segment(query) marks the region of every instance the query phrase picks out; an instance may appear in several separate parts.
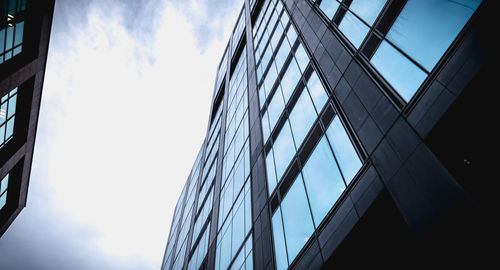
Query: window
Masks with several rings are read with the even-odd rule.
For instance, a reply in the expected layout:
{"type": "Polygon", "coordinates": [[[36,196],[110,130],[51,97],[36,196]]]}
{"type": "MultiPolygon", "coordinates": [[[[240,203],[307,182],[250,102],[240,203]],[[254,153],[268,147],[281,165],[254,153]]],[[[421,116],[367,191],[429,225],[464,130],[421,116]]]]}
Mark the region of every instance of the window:
{"type": "Polygon", "coordinates": [[[372,58],[370,62],[401,96],[407,102],[411,99],[429,73],[434,67],[460,32],[482,1],[478,0],[450,1],[438,0],[409,0],[404,7],[382,42],[372,58]]]}
{"type": "Polygon", "coordinates": [[[359,48],[370,28],[373,24],[387,1],[385,0],[353,0],[338,27],[339,29],[349,40],[356,48],[359,48]]]}
{"type": "Polygon", "coordinates": [[[9,174],[7,174],[4,178],[0,180],[0,211],[6,205],[7,199],[7,193],[9,178],[9,174]]]}
{"type": "Polygon", "coordinates": [[[0,24],[0,64],[1,64],[15,56],[21,53],[23,44],[24,22],[22,13],[26,8],[26,0],[6,0],[5,3],[5,9],[4,14],[1,14],[2,21],[0,24]],[[4,22],[3,20],[7,20],[4,22]]]}
{"type": "Polygon", "coordinates": [[[282,199],[272,218],[273,234],[277,265],[277,269],[287,269],[307,242],[309,238],[341,196],[352,179],[354,175],[358,172],[362,165],[348,136],[339,119],[336,115],[330,125],[303,166],[302,170],[297,176],[291,186],[282,199]]]}
{"type": "Polygon", "coordinates": [[[14,133],[14,126],[16,109],[17,95],[17,87],[1,98],[0,113],[0,149],[13,137],[14,133]]]}

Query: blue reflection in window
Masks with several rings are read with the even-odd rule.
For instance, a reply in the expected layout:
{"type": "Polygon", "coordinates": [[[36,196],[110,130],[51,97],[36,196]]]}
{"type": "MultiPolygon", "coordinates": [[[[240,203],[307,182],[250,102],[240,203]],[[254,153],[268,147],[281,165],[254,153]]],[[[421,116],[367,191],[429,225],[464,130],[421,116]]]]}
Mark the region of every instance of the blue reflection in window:
{"type": "Polygon", "coordinates": [[[289,261],[293,261],[302,248],[306,243],[313,232],[314,228],[302,178],[299,174],[282,201],[281,205],[281,209],[283,216],[283,225],[285,233],[286,243],[289,261]]]}
{"type": "Polygon", "coordinates": [[[289,44],[286,40],[283,40],[277,53],[275,57],[275,61],[277,68],[278,72],[280,72],[288,56],[291,49],[290,45],[289,44]]]}
{"type": "Polygon", "coordinates": [[[482,0],[466,0],[456,1],[434,0],[409,0],[394,23],[387,35],[387,39],[394,43],[398,47],[424,67],[427,71],[431,71],[444,53],[448,48],[480,4],[482,0]]]}
{"type": "Polygon", "coordinates": [[[273,215],[272,220],[273,230],[274,246],[276,262],[276,270],[283,270],[288,268],[287,256],[283,228],[281,211],[279,206],[276,211],[273,215]]]}
{"type": "Polygon", "coordinates": [[[281,85],[283,92],[285,103],[287,103],[301,77],[301,73],[295,60],[293,59],[292,59],[281,81],[281,85]]]}
{"type": "Polygon", "coordinates": [[[299,45],[295,53],[295,57],[300,68],[302,72],[304,72],[306,67],[307,66],[309,62],[309,58],[306,52],[301,43],[299,43],[299,45]]]}
{"type": "Polygon", "coordinates": [[[314,70],[313,71],[307,83],[307,87],[317,111],[318,115],[322,109],[328,98],[326,91],[321,83],[317,74],[314,70]]]}
{"type": "Polygon", "coordinates": [[[359,48],[369,30],[368,26],[360,20],[349,11],[347,11],[338,28],[350,41],[356,48],[359,48]]]}
{"type": "Polygon", "coordinates": [[[279,118],[285,107],[279,86],[278,88],[271,100],[267,109],[268,115],[269,116],[270,130],[273,130],[279,118]]]}
{"type": "Polygon", "coordinates": [[[348,184],[360,169],[362,164],[341,122],[339,117],[335,116],[332,122],[326,132],[327,135],[333,150],[343,174],[346,182],[348,184]]]}
{"type": "Polygon", "coordinates": [[[288,166],[288,165],[294,156],[296,151],[295,147],[294,142],[288,121],[286,121],[275,142],[274,143],[273,147],[275,158],[275,163],[278,182],[281,177],[288,166]]]}
{"type": "Polygon", "coordinates": [[[268,154],[267,153],[266,160],[266,169],[268,184],[268,191],[269,195],[273,192],[276,186],[277,182],[275,169],[274,160],[274,156],[272,148],[268,154]]]}
{"type": "Polygon", "coordinates": [[[304,89],[301,94],[299,98],[293,108],[289,116],[289,119],[295,140],[298,146],[302,145],[301,144],[317,117],[317,115],[312,102],[306,89],[304,89]]]}
{"type": "Polygon", "coordinates": [[[428,75],[424,72],[398,51],[387,42],[383,40],[382,42],[370,61],[371,63],[389,83],[402,97],[407,103],[411,98],[418,89],[427,76],[428,75]]]}
{"type": "Polygon", "coordinates": [[[325,137],[323,137],[318,144],[304,166],[303,171],[304,179],[315,223],[320,224],[323,219],[345,189],[345,186],[331,150],[325,137]]]}
{"type": "Polygon", "coordinates": [[[323,0],[320,4],[319,6],[322,11],[327,15],[327,17],[331,19],[335,14],[339,6],[339,3],[335,0],[323,0]]]}
{"type": "Polygon", "coordinates": [[[360,17],[367,23],[371,26],[374,22],[387,1],[385,0],[353,0],[349,7],[349,9],[360,17]]]}

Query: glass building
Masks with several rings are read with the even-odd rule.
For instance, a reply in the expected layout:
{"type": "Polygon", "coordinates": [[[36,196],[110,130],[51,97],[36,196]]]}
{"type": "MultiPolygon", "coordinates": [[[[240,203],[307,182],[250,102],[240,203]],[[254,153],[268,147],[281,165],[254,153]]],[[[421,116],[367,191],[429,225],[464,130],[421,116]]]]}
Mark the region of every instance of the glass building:
{"type": "Polygon", "coordinates": [[[476,0],[447,1],[443,0],[245,0],[218,68],[206,136],[175,209],[161,269],[315,269],[354,268],[369,265],[373,267],[407,268],[411,266],[480,264],[486,255],[482,242],[489,233],[481,213],[493,205],[487,180],[479,181],[480,169],[472,166],[472,149],[488,149],[473,134],[486,131],[474,121],[481,111],[470,109],[479,95],[481,83],[491,82],[489,59],[492,40],[484,30],[489,26],[486,1],[476,0]]]}
{"type": "Polygon", "coordinates": [[[54,4],[54,0],[0,0],[0,180],[0,238],[26,205],[27,194],[36,133],[42,88],[49,42],[54,4]]]}

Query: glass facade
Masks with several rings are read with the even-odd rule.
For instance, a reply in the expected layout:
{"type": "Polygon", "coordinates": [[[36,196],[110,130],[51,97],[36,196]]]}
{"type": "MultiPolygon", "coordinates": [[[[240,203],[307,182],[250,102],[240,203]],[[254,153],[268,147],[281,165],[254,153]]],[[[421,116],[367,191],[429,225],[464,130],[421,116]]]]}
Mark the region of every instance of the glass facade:
{"type": "Polygon", "coordinates": [[[6,0],[3,9],[2,20],[0,23],[0,64],[1,64],[22,52],[23,46],[24,24],[24,12],[26,8],[26,0],[6,0]]]}
{"type": "MultiPolygon", "coordinates": [[[[278,269],[299,268],[300,261],[314,245],[322,253],[324,248],[319,236],[329,224],[344,222],[334,218],[343,205],[353,204],[353,191],[374,162],[364,133],[374,134],[379,125],[373,121],[386,108],[376,103],[383,98],[361,92],[370,86],[388,92],[380,95],[387,99],[386,107],[402,109],[412,98],[468,22],[481,1],[450,2],[437,0],[407,1],[361,0],[344,1],[330,0],[307,1],[251,0],[249,8],[244,4],[222,57],[215,80],[215,97],[204,143],[176,206],[162,269],[278,269]],[[319,46],[313,50],[305,25],[315,19],[297,20],[294,13],[308,11],[308,6],[324,24],[348,56],[339,51],[335,63],[323,62],[322,56],[332,54],[334,42],[319,38],[324,50],[319,46]],[[361,63],[358,73],[349,78],[349,63],[361,63]],[[332,76],[343,56],[346,60],[345,68],[332,76]],[[264,251],[272,257],[266,265],[261,262],[264,251]],[[353,96],[359,99],[357,104],[342,103],[353,96]],[[366,111],[365,115],[352,113],[358,106],[366,111]],[[348,91],[343,98],[341,90],[348,91]]],[[[398,117],[403,113],[393,110],[398,117]]]]}
{"type": "Polygon", "coordinates": [[[332,21],[331,25],[342,33],[358,51],[371,37],[377,37],[379,43],[374,52],[370,52],[366,55],[370,63],[393,88],[405,102],[409,102],[427,77],[451,45],[483,0],[452,1],[440,0],[408,0],[403,6],[401,11],[395,15],[391,12],[382,13],[384,7],[393,3],[383,0],[358,0],[348,1],[326,0],[318,0],[317,3],[320,10],[332,21]],[[391,19],[395,20],[388,31],[376,27],[375,22],[380,17],[379,21],[391,19]]]}

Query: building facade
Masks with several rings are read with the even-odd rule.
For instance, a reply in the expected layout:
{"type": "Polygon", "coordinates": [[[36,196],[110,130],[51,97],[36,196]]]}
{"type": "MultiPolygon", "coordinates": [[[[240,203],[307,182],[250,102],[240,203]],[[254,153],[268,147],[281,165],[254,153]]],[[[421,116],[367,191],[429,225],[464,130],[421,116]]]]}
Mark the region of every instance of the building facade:
{"type": "Polygon", "coordinates": [[[245,0],[218,69],[206,137],[176,206],[161,269],[306,269],[355,268],[364,266],[398,268],[480,265],[492,257],[486,247],[494,222],[488,218],[493,215],[494,195],[488,171],[479,167],[481,156],[490,147],[476,136],[487,131],[477,120],[489,117],[477,102],[494,85],[491,74],[492,34],[486,30],[490,26],[487,1],[475,0],[452,1],[436,0],[245,0]]]}
{"type": "Polygon", "coordinates": [[[0,94],[1,100],[0,113],[0,238],[26,205],[27,196],[41,97],[54,5],[54,0],[0,0],[0,94]]]}

